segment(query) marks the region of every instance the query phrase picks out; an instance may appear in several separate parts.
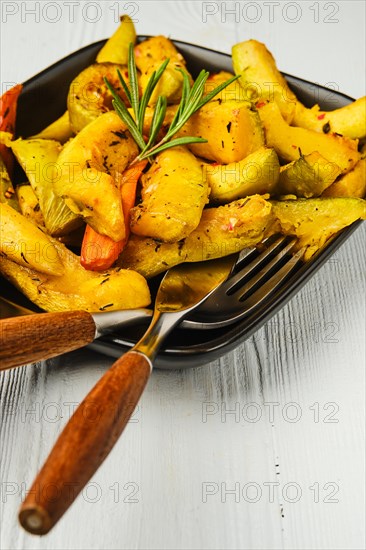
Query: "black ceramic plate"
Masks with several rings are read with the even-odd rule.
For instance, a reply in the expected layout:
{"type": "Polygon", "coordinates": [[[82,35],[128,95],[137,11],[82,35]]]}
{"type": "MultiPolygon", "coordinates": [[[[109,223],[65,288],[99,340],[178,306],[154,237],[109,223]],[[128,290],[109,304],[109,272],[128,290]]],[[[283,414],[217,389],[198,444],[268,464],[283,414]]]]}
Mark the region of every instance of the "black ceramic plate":
{"type": "MultiPolygon", "coordinates": [[[[231,350],[261,327],[271,317],[297,292],[352,233],[361,222],[357,222],[350,227],[345,229],[324,249],[311,261],[299,267],[296,271],[261,308],[234,325],[220,329],[210,330],[188,330],[176,329],[167,341],[156,361],[157,368],[176,369],[202,365],[217,358],[231,350]]],[[[65,111],[69,84],[79,72],[94,61],[97,53],[105,41],[100,41],[76,52],[58,62],[26,82],[19,100],[17,124],[17,133],[25,137],[36,133],[52,122],[65,111]]],[[[309,107],[317,102],[323,110],[331,110],[345,105],[353,101],[350,97],[289,75],[285,75],[291,87],[302,102],[309,107]]],[[[187,61],[189,69],[194,77],[203,68],[213,72],[221,70],[232,70],[231,57],[225,54],[182,42],[174,42],[187,61]]],[[[123,335],[111,335],[98,340],[89,347],[114,357],[118,357],[136,342],[146,328],[146,324],[124,330],[123,335]]],[[[25,298],[6,282],[2,282],[2,295],[18,303],[35,309],[25,298]]]]}

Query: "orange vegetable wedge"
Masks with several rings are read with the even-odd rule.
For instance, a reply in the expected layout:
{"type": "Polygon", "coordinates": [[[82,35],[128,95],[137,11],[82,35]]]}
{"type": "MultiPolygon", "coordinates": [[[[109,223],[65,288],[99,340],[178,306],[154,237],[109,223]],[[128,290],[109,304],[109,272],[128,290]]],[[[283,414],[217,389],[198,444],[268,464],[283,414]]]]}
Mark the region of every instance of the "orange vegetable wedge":
{"type": "MultiPolygon", "coordinates": [[[[23,87],[22,84],[17,84],[2,95],[0,99],[0,131],[8,132],[14,135],[18,99],[23,87]]],[[[5,164],[8,174],[12,176],[14,161],[14,157],[10,148],[3,144],[0,144],[0,154],[5,164]]]]}
{"type": "Polygon", "coordinates": [[[91,227],[87,225],[84,236],[81,251],[81,265],[86,269],[96,271],[102,271],[110,268],[117,259],[125,246],[129,237],[130,215],[130,210],[135,205],[137,183],[147,163],[147,160],[143,160],[128,168],[124,172],[121,177],[121,192],[125,229],[125,238],[117,242],[112,240],[109,236],[99,234],[91,227]]]}

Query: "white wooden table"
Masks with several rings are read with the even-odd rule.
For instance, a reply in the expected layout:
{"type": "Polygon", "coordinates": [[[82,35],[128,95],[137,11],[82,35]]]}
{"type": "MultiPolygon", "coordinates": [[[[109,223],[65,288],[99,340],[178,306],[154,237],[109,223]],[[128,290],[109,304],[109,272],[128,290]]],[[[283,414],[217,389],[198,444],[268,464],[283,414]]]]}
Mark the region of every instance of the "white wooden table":
{"type": "MultiPolygon", "coordinates": [[[[365,316],[364,255],[365,229],[364,225],[278,315],[246,342],[220,360],[193,370],[177,372],[155,372],[132,420],[114,450],[83,493],[49,536],[42,538],[30,536],[17,526],[17,512],[21,499],[72,411],[112,362],[103,356],[77,352],[50,362],[3,373],[0,378],[1,412],[1,490],[0,545],[2,549],[51,549],[188,548],[307,549],[364,548],[364,418],[365,316]]],[[[4,86],[24,80],[77,48],[112,34],[119,12],[133,14],[139,34],[165,33],[175,38],[229,52],[232,43],[253,37],[265,42],[275,55],[282,70],[359,97],[365,93],[365,5],[362,1],[340,2],[121,2],[61,1],[53,2],[1,1],[1,80],[4,86]]]]}

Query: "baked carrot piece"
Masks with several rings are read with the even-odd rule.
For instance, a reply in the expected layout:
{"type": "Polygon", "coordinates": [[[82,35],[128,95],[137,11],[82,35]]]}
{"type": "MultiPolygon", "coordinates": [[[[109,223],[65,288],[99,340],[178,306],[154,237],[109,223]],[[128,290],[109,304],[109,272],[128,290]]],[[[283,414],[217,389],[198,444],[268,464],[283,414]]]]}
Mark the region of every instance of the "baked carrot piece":
{"type": "MultiPolygon", "coordinates": [[[[23,87],[22,84],[18,84],[5,92],[0,98],[0,131],[8,132],[14,135],[15,127],[17,108],[18,99],[23,87]]],[[[0,154],[5,164],[8,174],[12,176],[14,161],[13,151],[3,144],[0,144],[0,154]]]]}
{"type": "Polygon", "coordinates": [[[130,231],[130,210],[135,204],[137,184],[140,177],[147,163],[146,159],[135,164],[129,168],[122,174],[121,181],[121,187],[122,207],[124,216],[125,232],[125,238],[118,242],[114,241],[106,235],[102,235],[98,233],[91,227],[87,225],[85,231],[81,251],[81,265],[86,269],[96,271],[102,271],[107,269],[112,266],[122,251],[127,242],[130,231]]]}

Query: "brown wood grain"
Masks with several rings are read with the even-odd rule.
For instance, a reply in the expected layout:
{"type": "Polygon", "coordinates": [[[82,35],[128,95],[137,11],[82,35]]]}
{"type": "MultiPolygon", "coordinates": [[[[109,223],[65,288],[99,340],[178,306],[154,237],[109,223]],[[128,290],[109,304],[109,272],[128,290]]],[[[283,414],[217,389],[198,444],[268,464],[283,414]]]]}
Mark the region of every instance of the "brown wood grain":
{"type": "Polygon", "coordinates": [[[30,315],[0,320],[0,370],[2,370],[53,357],[72,350],[77,349],[93,341],[95,336],[95,324],[91,315],[84,311],[49,313],[30,315]]]}
{"type": "Polygon", "coordinates": [[[47,533],[58,521],[102,463],[107,456],[127,424],[144,389],[150,374],[150,361],[142,354],[131,351],[117,360],[86,397],[77,409],[61,434],[42,469],[39,473],[20,510],[19,519],[22,526],[31,533],[42,535],[47,533]]]}

